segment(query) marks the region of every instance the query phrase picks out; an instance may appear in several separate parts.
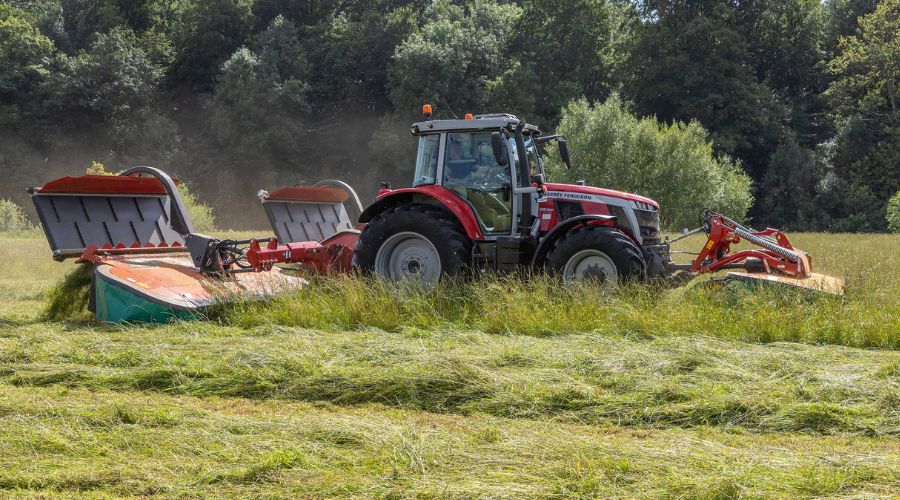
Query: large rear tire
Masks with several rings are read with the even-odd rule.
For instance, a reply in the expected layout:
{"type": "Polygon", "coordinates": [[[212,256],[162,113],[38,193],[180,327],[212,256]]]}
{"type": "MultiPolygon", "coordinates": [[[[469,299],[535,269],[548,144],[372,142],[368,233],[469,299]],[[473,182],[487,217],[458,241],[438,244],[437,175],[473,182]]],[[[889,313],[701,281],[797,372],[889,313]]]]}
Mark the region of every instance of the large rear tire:
{"type": "Polygon", "coordinates": [[[646,275],[646,264],[640,250],[634,242],[621,232],[609,227],[601,226],[583,226],[572,231],[561,237],[547,256],[547,268],[550,273],[559,276],[567,283],[589,280],[597,280],[606,288],[613,288],[627,282],[644,279],[646,275]]]}
{"type": "Polygon", "coordinates": [[[472,243],[458,222],[451,216],[439,209],[427,205],[405,204],[390,208],[374,217],[361,233],[355,249],[353,262],[355,267],[366,273],[374,273],[384,278],[397,280],[411,279],[435,284],[442,276],[455,276],[463,274],[468,267],[471,254],[472,243]]]}

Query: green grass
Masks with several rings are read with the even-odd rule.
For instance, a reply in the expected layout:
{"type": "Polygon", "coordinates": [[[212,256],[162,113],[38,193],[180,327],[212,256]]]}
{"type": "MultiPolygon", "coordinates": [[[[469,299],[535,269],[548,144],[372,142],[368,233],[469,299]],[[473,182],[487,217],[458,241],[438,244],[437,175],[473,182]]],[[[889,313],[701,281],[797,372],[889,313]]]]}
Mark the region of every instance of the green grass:
{"type": "MultiPolygon", "coordinates": [[[[661,335],[698,335],[756,342],[792,341],[897,349],[900,343],[900,237],[889,235],[828,235],[800,234],[795,243],[815,256],[815,270],[846,279],[846,295],[839,297],[804,292],[786,288],[750,288],[730,285],[724,289],[710,288],[704,276],[685,287],[673,290],[660,286],[637,285],[613,294],[602,294],[592,286],[564,287],[548,277],[537,277],[524,282],[517,278],[489,278],[470,283],[446,283],[434,289],[398,287],[394,284],[356,278],[318,279],[307,290],[266,302],[241,305],[218,312],[215,319],[243,327],[278,325],[340,330],[376,327],[394,332],[407,328],[475,330],[489,333],[545,336],[590,333],[655,337],[661,335]]],[[[696,238],[681,244],[681,248],[699,248],[704,240],[696,238]]]]}
{"type": "Polygon", "coordinates": [[[710,290],[700,283],[686,289],[634,288],[604,296],[591,289],[565,290],[548,281],[497,279],[422,291],[359,279],[316,280],[306,291],[267,302],[219,309],[210,320],[146,326],[101,325],[86,319],[46,320],[48,304],[64,305],[79,301],[52,288],[73,265],[53,263],[43,239],[0,238],[8,271],[0,282],[0,495],[177,496],[424,496],[629,497],[890,496],[900,490],[900,332],[900,259],[897,235],[797,235],[797,245],[812,253],[820,270],[848,278],[848,293],[841,298],[800,295],[777,290],[710,290]]]}
{"type": "Polygon", "coordinates": [[[869,352],[843,348],[805,346],[787,343],[764,346],[704,338],[675,336],[652,339],[618,338],[593,333],[541,338],[454,331],[325,331],[278,327],[237,328],[197,322],[157,327],[108,327],[77,329],[42,324],[23,327],[0,341],[0,359],[6,363],[0,381],[19,387],[59,386],[97,390],[141,390],[172,394],[290,400],[352,405],[373,403],[423,411],[464,414],[480,413],[517,418],[553,418],[565,421],[663,428],[707,425],[762,430],[897,437],[900,432],[895,352],[869,352]]]}
{"type": "Polygon", "coordinates": [[[670,335],[697,335],[757,342],[789,341],[862,347],[900,348],[900,302],[889,295],[900,291],[884,291],[885,301],[865,285],[851,283],[846,296],[838,297],[786,288],[740,286],[713,287],[702,277],[684,288],[673,290],[660,285],[636,285],[608,295],[593,286],[564,286],[548,277],[535,277],[525,281],[518,278],[492,277],[464,283],[452,282],[428,289],[353,277],[314,279],[309,288],[273,300],[228,306],[211,314],[218,321],[247,328],[268,325],[295,326],[333,330],[376,328],[392,331],[414,328],[429,330],[441,329],[476,330],[491,334],[542,336],[594,333],[606,336],[652,337],[670,335]]]}
{"type": "Polygon", "coordinates": [[[899,487],[900,462],[895,441],[875,438],[774,433],[763,434],[711,427],[661,430],[472,415],[443,415],[375,405],[335,406],[268,400],[175,396],[143,392],[101,392],[40,387],[27,391],[0,385],[0,487],[12,494],[84,494],[194,496],[312,495],[331,496],[528,496],[532,497],[633,496],[723,497],[762,496],[888,495],[899,487]]]}

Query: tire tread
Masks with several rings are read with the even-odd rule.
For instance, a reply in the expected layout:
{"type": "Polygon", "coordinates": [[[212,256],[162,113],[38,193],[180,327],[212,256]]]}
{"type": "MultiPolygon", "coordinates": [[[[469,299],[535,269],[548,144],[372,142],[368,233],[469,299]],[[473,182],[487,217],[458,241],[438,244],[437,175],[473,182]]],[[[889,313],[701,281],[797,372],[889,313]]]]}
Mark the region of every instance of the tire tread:
{"type": "Polygon", "coordinates": [[[630,238],[620,231],[606,226],[596,226],[586,225],[575,229],[560,238],[549,252],[546,261],[548,271],[552,274],[557,275],[562,274],[569,259],[579,251],[589,249],[597,249],[608,255],[616,266],[622,281],[642,280],[646,278],[646,262],[639,248],[630,238]]]}

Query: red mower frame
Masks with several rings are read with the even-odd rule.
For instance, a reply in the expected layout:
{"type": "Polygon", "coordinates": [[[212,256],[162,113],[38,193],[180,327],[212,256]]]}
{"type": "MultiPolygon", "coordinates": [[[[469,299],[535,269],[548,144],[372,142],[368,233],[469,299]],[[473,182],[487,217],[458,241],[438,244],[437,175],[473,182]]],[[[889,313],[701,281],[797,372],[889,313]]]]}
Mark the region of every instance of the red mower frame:
{"type": "Polygon", "coordinates": [[[776,271],[788,276],[800,278],[806,277],[813,271],[809,255],[793,247],[785,234],[777,229],[770,228],[760,231],[750,229],[723,215],[707,211],[705,229],[708,235],[708,240],[690,267],[691,273],[705,273],[728,269],[752,267],[757,263],[763,272],[770,274],[776,271]],[[730,253],[731,244],[739,244],[742,239],[762,247],[758,249],[748,249],[730,253]]]}

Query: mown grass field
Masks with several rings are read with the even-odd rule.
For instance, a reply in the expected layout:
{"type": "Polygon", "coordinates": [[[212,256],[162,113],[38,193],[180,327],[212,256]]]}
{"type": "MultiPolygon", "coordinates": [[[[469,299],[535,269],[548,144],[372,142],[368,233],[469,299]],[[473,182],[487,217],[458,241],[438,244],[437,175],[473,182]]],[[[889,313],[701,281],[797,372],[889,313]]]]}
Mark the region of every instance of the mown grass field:
{"type": "Polygon", "coordinates": [[[258,496],[719,497],[824,496],[893,497],[900,489],[900,236],[799,234],[791,239],[814,256],[817,270],[848,279],[844,297],[730,287],[714,290],[698,282],[677,290],[639,286],[605,297],[589,287],[566,290],[548,280],[489,279],[471,284],[451,284],[425,291],[356,279],[315,280],[310,289],[276,300],[215,310],[208,320],[149,326],[101,325],[80,317],[50,322],[44,317],[50,290],[74,264],[51,262],[44,238],[0,238],[6,270],[0,281],[0,495],[23,496],[258,496]]]}

